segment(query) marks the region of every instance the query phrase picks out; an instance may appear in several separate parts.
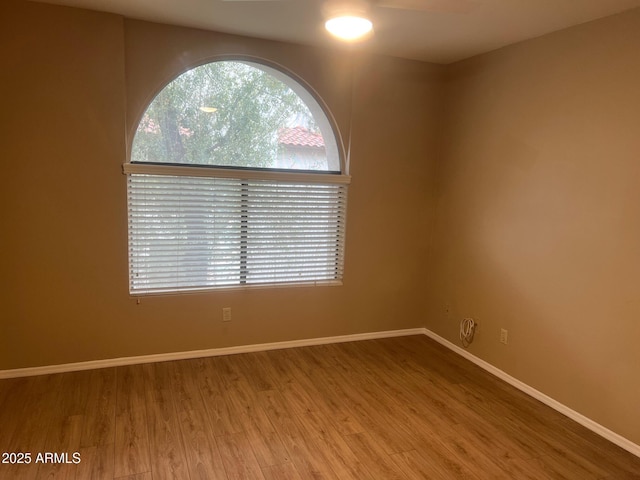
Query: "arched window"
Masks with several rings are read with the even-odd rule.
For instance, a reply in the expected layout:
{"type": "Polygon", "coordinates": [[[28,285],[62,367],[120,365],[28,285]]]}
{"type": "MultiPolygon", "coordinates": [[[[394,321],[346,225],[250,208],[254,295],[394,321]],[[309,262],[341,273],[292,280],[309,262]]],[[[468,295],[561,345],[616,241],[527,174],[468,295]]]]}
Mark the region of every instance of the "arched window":
{"type": "Polygon", "coordinates": [[[337,142],[332,126],[319,103],[299,82],[277,70],[257,63],[242,61],[217,61],[187,71],[168,84],[151,102],[139,123],[132,145],[130,162],[124,165],[128,185],[130,292],[136,294],[199,290],[227,287],[300,283],[341,283],[343,271],[347,176],[343,170],[337,142]]]}

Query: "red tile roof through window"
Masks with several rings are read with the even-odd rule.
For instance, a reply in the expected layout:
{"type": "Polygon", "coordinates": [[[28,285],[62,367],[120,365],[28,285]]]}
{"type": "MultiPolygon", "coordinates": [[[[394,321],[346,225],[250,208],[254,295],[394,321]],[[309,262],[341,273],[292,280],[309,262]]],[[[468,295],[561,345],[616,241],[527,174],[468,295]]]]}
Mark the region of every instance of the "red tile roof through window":
{"type": "Polygon", "coordinates": [[[297,126],[292,128],[281,128],[278,132],[278,142],[281,144],[294,146],[323,148],[325,146],[323,138],[320,134],[313,133],[301,126],[297,126]]]}

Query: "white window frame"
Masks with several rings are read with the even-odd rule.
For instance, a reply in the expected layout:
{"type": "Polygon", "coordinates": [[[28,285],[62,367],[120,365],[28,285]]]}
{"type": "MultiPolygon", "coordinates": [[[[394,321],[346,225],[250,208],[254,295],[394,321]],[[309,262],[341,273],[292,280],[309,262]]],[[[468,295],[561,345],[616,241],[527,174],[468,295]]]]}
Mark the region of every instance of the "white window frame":
{"type": "MultiPolygon", "coordinates": [[[[128,178],[129,232],[129,251],[130,295],[164,294],[236,288],[246,288],[280,286],[329,285],[341,285],[344,269],[344,256],[346,225],[346,209],[347,187],[352,179],[345,172],[345,164],[338,148],[340,137],[336,134],[329,116],[311,92],[299,80],[272,67],[244,59],[224,59],[224,61],[239,61],[263,70],[289,86],[309,107],[325,139],[330,172],[286,171],[260,168],[240,167],[225,167],[126,162],[123,166],[123,172],[128,178]],[[291,197],[293,202],[299,202],[290,207],[309,214],[311,223],[319,224],[317,218],[327,219],[327,215],[314,217],[317,208],[326,208],[328,198],[332,206],[330,211],[335,213],[335,219],[327,220],[327,229],[319,228],[324,244],[335,242],[329,250],[319,252],[320,264],[328,258],[335,258],[335,268],[318,268],[318,278],[312,278],[316,271],[310,268],[311,272],[300,272],[299,278],[292,278],[292,274],[276,278],[261,277],[254,281],[245,277],[237,281],[206,281],[200,284],[181,283],[177,276],[174,284],[152,281],[146,282],[139,279],[141,269],[137,266],[141,256],[140,249],[136,250],[140,238],[137,231],[141,224],[133,212],[140,206],[137,192],[142,179],[151,177],[165,179],[190,177],[196,179],[226,180],[242,182],[243,186],[262,185],[270,196],[271,188],[280,185],[284,188],[297,187],[303,193],[307,187],[311,191],[332,192],[321,196],[324,203],[319,206],[311,205],[300,210],[301,198],[307,204],[314,195],[303,196],[297,199],[291,197]],[[323,231],[328,232],[325,239],[323,231]]],[[[290,262],[298,268],[302,260],[295,260],[296,254],[289,255],[286,250],[271,257],[286,265],[290,262]]],[[[309,249],[305,250],[299,257],[309,256],[309,249]]],[[[249,216],[246,211],[242,215],[244,223],[249,216]]],[[[290,208],[286,195],[284,208],[290,208]]],[[[291,235],[298,239],[302,238],[294,231],[291,235]]],[[[286,218],[300,219],[295,214],[286,218]]],[[[256,247],[260,248],[260,242],[256,240],[256,247]]],[[[246,237],[241,241],[246,244],[246,237]]]]}

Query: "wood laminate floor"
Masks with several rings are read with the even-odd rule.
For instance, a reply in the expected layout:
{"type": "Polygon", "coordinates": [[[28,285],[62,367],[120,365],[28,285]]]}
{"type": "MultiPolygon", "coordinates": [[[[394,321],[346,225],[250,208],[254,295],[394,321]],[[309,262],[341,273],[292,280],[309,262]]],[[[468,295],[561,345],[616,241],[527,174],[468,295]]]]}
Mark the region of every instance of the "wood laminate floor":
{"type": "Polygon", "coordinates": [[[104,369],[0,381],[0,452],[30,452],[31,464],[0,464],[0,479],[106,479],[147,480],[246,479],[285,480],[318,479],[393,480],[428,479],[616,479],[640,479],[640,460],[494,377],[426,337],[414,336],[104,369]],[[48,452],[58,454],[57,460],[74,461],[73,453],[78,453],[80,463],[36,463],[38,455],[48,452]]]}

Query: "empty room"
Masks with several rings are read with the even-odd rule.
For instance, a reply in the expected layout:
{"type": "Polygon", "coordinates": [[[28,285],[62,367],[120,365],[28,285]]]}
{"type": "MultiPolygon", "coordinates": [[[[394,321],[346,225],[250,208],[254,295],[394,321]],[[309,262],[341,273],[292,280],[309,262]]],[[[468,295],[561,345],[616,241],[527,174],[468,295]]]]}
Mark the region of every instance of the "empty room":
{"type": "Polygon", "coordinates": [[[156,0],[3,0],[0,6],[2,196],[0,354],[0,479],[216,480],[387,479],[640,479],[640,0],[156,0]]]}

